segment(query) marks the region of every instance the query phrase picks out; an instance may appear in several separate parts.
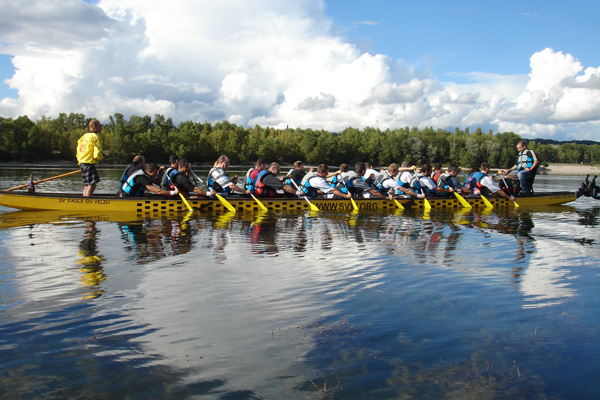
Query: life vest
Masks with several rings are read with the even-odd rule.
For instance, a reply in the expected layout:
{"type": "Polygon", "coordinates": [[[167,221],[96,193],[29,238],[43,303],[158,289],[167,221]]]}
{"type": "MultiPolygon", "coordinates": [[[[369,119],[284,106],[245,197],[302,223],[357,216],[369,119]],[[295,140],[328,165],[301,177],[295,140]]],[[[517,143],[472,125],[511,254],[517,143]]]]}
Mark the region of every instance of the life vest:
{"type": "Polygon", "coordinates": [[[123,185],[127,180],[129,176],[129,171],[134,167],[133,165],[129,165],[124,171],[121,178],[121,185],[123,185]]]}
{"type": "Polygon", "coordinates": [[[267,170],[263,170],[258,173],[255,180],[256,182],[254,193],[260,197],[275,197],[277,193],[275,189],[265,186],[262,180],[266,175],[271,175],[276,176],[267,170]]]}
{"type": "MultiPolygon", "coordinates": [[[[345,194],[350,193],[354,195],[357,191],[354,182],[358,180],[362,181],[362,177],[360,177],[354,171],[350,171],[345,173],[339,174],[334,177],[336,184],[335,186],[331,186],[345,194]]],[[[334,181],[332,179],[332,184],[334,181]]]]}
{"type": "Polygon", "coordinates": [[[210,190],[214,190],[217,192],[229,194],[230,190],[228,187],[224,188],[216,181],[222,177],[227,175],[224,170],[218,167],[213,167],[209,172],[207,180],[207,185],[210,190]],[[214,171],[216,175],[215,179],[212,178],[214,171]]]}
{"type": "Polygon", "coordinates": [[[251,192],[255,193],[256,186],[258,179],[258,175],[265,170],[258,171],[254,168],[250,168],[247,172],[246,174],[245,181],[245,187],[246,189],[251,191],[251,192]],[[254,174],[254,180],[252,177],[254,174]]]}
{"type": "Polygon", "coordinates": [[[317,173],[313,171],[306,173],[302,180],[300,184],[300,186],[304,186],[308,180],[309,179],[313,177],[317,176],[317,173]]]}
{"type": "Polygon", "coordinates": [[[177,175],[182,173],[175,169],[173,169],[169,175],[170,180],[169,185],[169,189],[170,191],[175,190],[176,187],[180,193],[184,195],[184,196],[188,194],[188,189],[184,186],[178,187],[175,186],[174,181],[175,180],[177,175]]]}
{"type": "Polygon", "coordinates": [[[452,175],[453,174],[448,173],[444,173],[439,176],[436,184],[437,186],[445,189],[449,189],[451,187],[450,186],[447,181],[452,175]]]}
{"type": "Polygon", "coordinates": [[[161,184],[161,188],[164,190],[168,190],[171,188],[171,184],[169,179],[167,177],[171,178],[171,175],[176,169],[172,167],[168,167],[165,172],[162,179],[161,184]]]}
{"type": "Polygon", "coordinates": [[[423,185],[420,181],[420,177],[424,175],[418,176],[420,175],[416,173],[411,176],[411,177],[410,181],[407,187],[416,191],[420,191],[423,189],[423,185]]]}
{"type": "Polygon", "coordinates": [[[133,165],[129,165],[124,171],[121,178],[118,192],[118,196],[122,196],[123,194],[123,185],[126,183],[129,176],[129,171],[134,167],[133,165]]]}
{"type": "Polygon", "coordinates": [[[488,176],[479,170],[468,175],[467,179],[464,184],[465,187],[471,190],[475,190],[477,188],[481,189],[482,185],[481,186],[481,181],[484,177],[488,176]]]}
{"type": "Polygon", "coordinates": [[[526,149],[526,150],[518,155],[516,159],[515,165],[517,165],[517,170],[524,170],[527,168],[531,168],[535,160],[532,155],[532,151],[528,149],[526,149]]]}
{"type": "Polygon", "coordinates": [[[319,176],[315,174],[303,181],[303,186],[302,184],[301,190],[304,194],[306,196],[312,198],[316,197],[318,194],[318,189],[315,188],[310,185],[310,180],[319,176]]]}
{"type": "Polygon", "coordinates": [[[146,189],[146,186],[135,183],[135,178],[146,173],[141,169],[133,172],[122,186],[123,194],[124,197],[138,197],[143,195],[146,189]]]}
{"type": "Polygon", "coordinates": [[[378,191],[383,194],[386,195],[388,194],[388,189],[384,187],[384,182],[388,180],[393,179],[386,170],[384,172],[375,177],[375,178],[372,183],[373,187],[378,191]]]}

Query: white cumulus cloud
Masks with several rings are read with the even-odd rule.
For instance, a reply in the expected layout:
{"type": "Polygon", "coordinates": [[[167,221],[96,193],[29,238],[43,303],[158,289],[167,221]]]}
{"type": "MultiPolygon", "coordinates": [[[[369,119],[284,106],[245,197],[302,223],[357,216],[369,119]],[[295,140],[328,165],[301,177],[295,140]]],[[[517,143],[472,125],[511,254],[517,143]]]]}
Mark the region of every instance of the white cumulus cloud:
{"type": "Polygon", "coordinates": [[[11,55],[15,73],[5,82],[19,93],[16,99],[0,99],[0,116],[11,117],[25,114],[35,119],[44,115],[53,117],[62,112],[79,112],[104,119],[115,113],[145,115],[162,114],[179,122],[188,120],[217,122],[226,119],[237,124],[249,126],[298,127],[339,131],[349,126],[360,128],[371,126],[384,129],[410,126],[444,128],[481,126],[499,131],[510,130],[525,136],[552,137],[557,136],[597,139],[600,134],[600,67],[582,65],[573,55],[550,49],[544,49],[531,55],[529,75],[500,75],[477,71],[461,77],[461,83],[416,71],[402,60],[394,60],[389,55],[361,53],[358,48],[334,34],[322,0],[304,0],[293,2],[282,0],[211,1],[205,0],[101,0],[94,4],[76,0],[20,0],[18,4],[0,3],[0,53],[11,55]]]}

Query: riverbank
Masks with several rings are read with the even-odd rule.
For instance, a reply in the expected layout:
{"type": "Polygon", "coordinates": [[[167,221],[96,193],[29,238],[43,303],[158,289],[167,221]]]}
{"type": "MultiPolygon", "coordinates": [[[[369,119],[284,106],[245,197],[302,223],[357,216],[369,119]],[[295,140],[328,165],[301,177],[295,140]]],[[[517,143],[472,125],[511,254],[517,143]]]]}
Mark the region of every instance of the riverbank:
{"type": "Polygon", "coordinates": [[[582,176],[591,175],[600,175],[600,165],[573,164],[566,164],[557,163],[553,164],[549,164],[547,168],[539,171],[542,173],[552,175],[582,176]]]}

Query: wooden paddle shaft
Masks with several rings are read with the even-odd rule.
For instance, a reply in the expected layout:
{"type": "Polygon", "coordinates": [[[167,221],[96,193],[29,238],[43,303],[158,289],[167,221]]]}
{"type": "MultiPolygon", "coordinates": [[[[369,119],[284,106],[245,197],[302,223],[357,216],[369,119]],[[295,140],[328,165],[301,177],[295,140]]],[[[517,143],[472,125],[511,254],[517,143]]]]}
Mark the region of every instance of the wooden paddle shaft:
{"type": "MultiPolygon", "coordinates": [[[[35,185],[52,180],[76,174],[81,172],[81,170],[76,170],[67,173],[48,178],[35,182],[34,183],[35,185]]],[[[10,191],[23,188],[28,186],[29,183],[21,185],[12,188],[6,189],[6,191],[10,191]]]]}

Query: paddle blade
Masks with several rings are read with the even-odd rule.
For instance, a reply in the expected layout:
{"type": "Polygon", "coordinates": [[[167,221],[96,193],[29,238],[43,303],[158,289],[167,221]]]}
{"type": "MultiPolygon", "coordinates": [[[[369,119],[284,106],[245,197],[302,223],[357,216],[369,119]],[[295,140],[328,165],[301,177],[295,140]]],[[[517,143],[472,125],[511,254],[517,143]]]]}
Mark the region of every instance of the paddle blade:
{"type": "Polygon", "coordinates": [[[180,196],[182,200],[186,207],[187,207],[188,211],[193,212],[193,209],[182,193],[179,193],[180,196]]]}
{"type": "Polygon", "coordinates": [[[429,211],[432,208],[430,202],[426,199],[428,198],[423,198],[424,204],[424,206],[425,210],[429,211]]]}
{"type": "Polygon", "coordinates": [[[462,196],[456,192],[454,192],[454,193],[456,197],[464,208],[472,208],[472,206],[465,200],[463,196],[462,196]]]}
{"type": "Polygon", "coordinates": [[[236,211],[235,207],[232,206],[231,203],[230,203],[220,195],[216,193],[216,196],[226,209],[227,208],[230,212],[235,213],[236,211]]]}
{"type": "Polygon", "coordinates": [[[481,195],[480,196],[484,203],[487,209],[488,208],[493,209],[493,205],[491,203],[485,196],[481,195]]]}
{"type": "Polygon", "coordinates": [[[515,200],[514,203],[515,208],[516,208],[520,207],[515,200]]]}
{"type": "Polygon", "coordinates": [[[306,199],[310,206],[310,209],[313,211],[320,211],[320,209],[316,206],[306,199]]]}
{"type": "Polygon", "coordinates": [[[268,208],[257,198],[256,198],[254,194],[251,194],[251,195],[261,209],[261,210],[266,211],[268,211],[268,208]]]}
{"type": "Polygon", "coordinates": [[[351,197],[352,207],[353,205],[353,210],[358,212],[359,208],[356,203],[354,199],[352,198],[351,197]]]}
{"type": "Polygon", "coordinates": [[[398,209],[404,210],[405,208],[398,200],[394,199],[395,205],[396,205],[398,209]]]}

